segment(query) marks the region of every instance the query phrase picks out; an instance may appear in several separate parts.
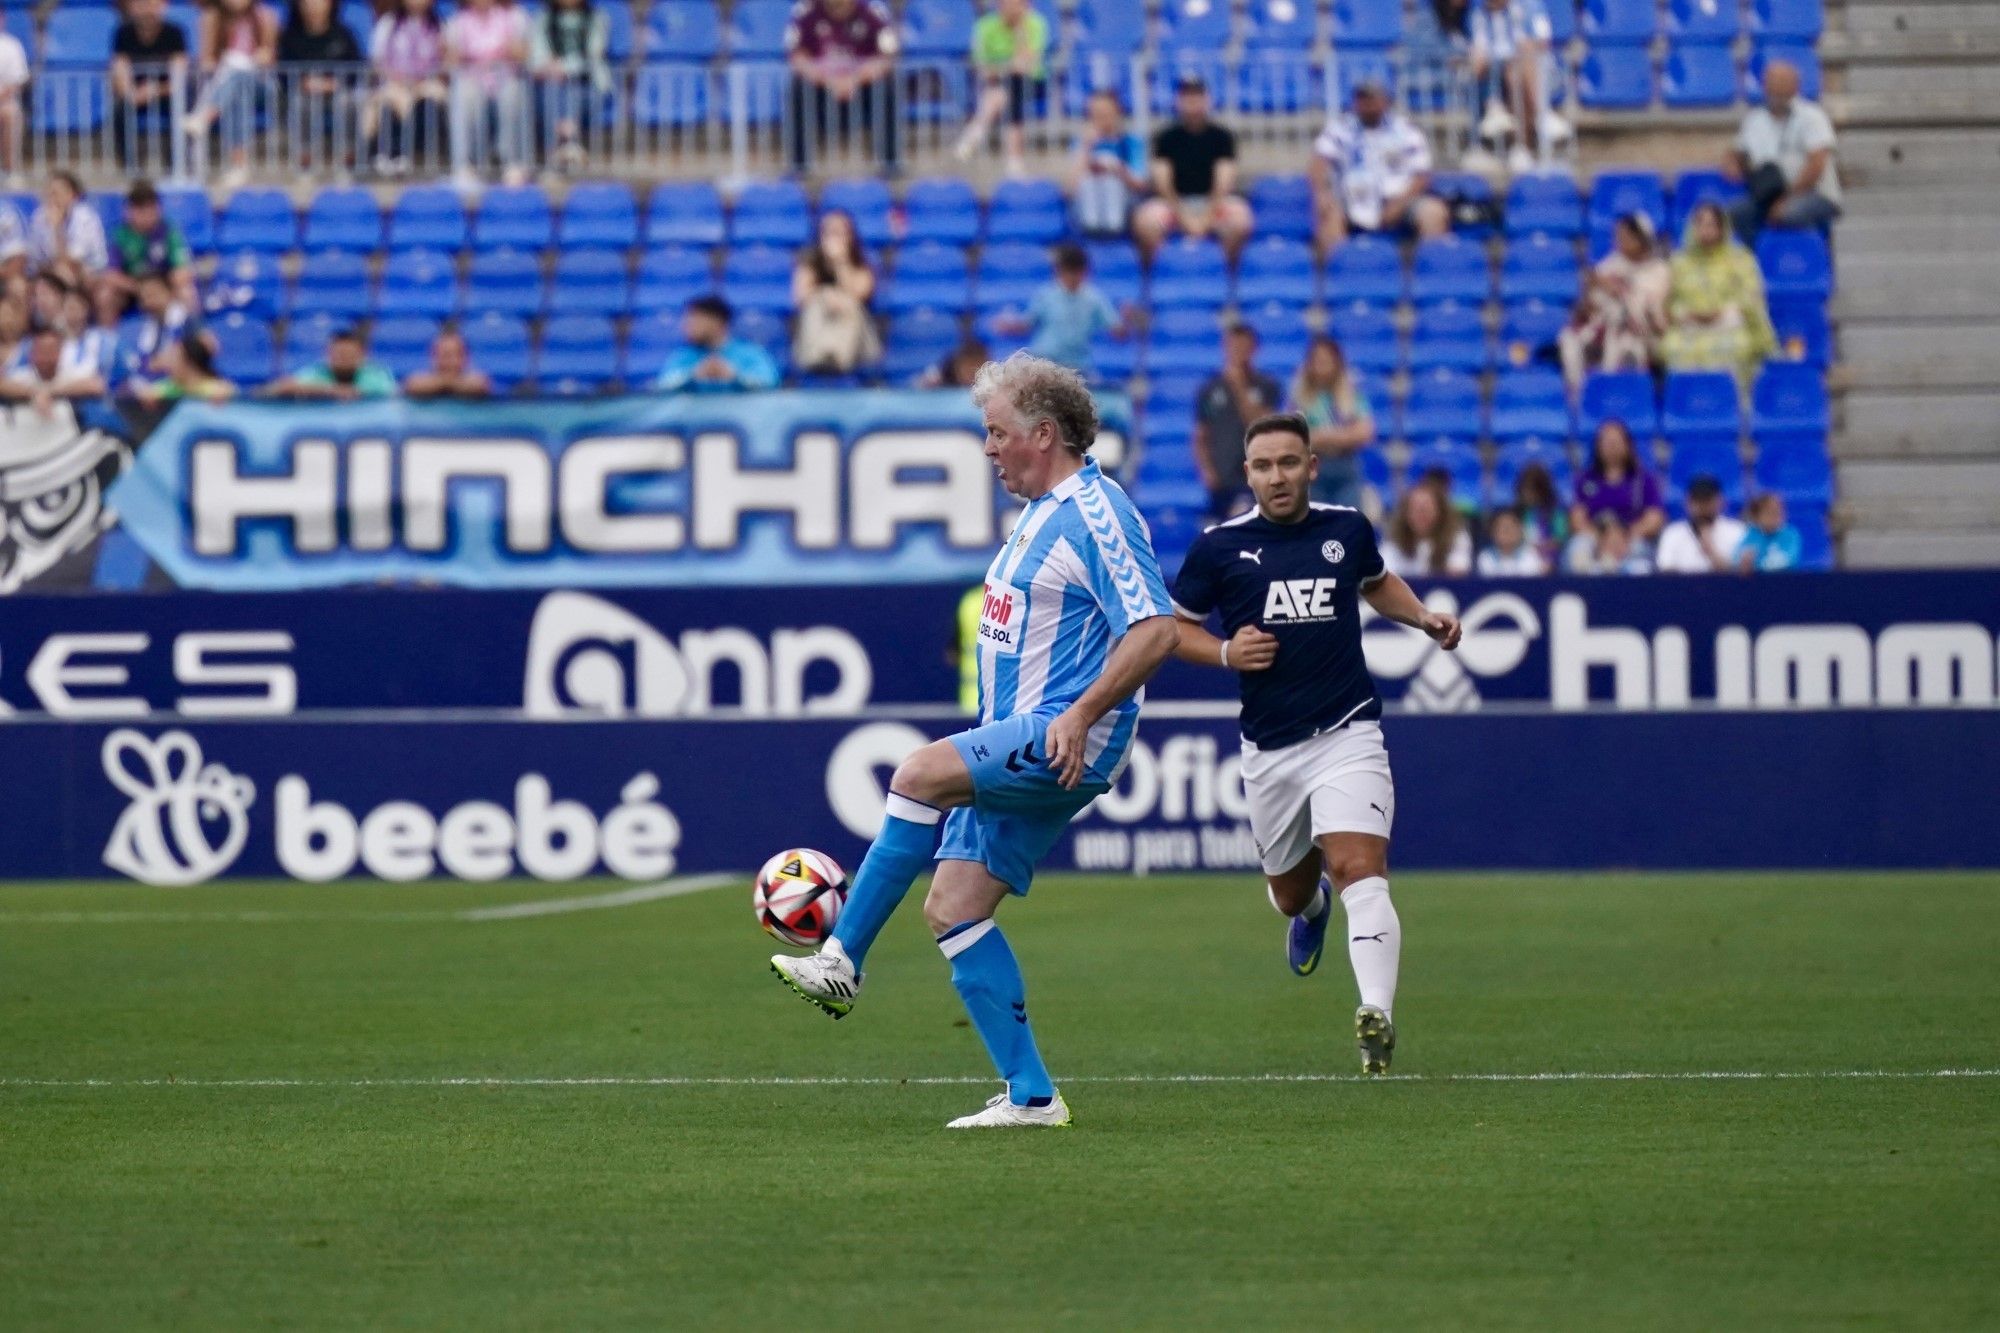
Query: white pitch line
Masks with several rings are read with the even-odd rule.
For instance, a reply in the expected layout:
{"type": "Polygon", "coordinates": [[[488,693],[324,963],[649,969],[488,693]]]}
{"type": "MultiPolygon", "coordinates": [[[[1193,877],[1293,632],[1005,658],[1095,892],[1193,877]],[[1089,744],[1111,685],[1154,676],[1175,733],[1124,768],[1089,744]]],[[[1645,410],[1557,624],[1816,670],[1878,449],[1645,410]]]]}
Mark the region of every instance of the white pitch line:
{"type": "MultiPolygon", "coordinates": [[[[961,1076],[884,1077],[802,1076],[600,1076],[554,1077],[459,1076],[455,1077],[313,1078],[147,1078],[123,1079],[0,1077],[0,1088],[123,1089],[178,1087],[209,1089],[295,1088],[300,1089],[604,1088],[796,1087],[985,1085],[996,1081],[991,1077],[961,1076]]],[[[1731,1082],[1862,1080],[1902,1081],[2000,1078],[2000,1067],[1923,1070],[1525,1072],[1390,1075],[1384,1078],[1328,1073],[1208,1074],[1156,1074],[1072,1076],[1060,1080],[1065,1084],[1176,1085],[1227,1084],[1460,1083],[1731,1082]]]]}
{"type": "Polygon", "coordinates": [[[185,911],[143,910],[0,912],[0,926],[19,924],[113,924],[355,922],[476,922],[518,919],[619,907],[673,898],[745,881],[746,876],[720,873],[683,877],[597,894],[461,909],[341,912],[318,910],[247,909],[234,911],[185,911]]]}

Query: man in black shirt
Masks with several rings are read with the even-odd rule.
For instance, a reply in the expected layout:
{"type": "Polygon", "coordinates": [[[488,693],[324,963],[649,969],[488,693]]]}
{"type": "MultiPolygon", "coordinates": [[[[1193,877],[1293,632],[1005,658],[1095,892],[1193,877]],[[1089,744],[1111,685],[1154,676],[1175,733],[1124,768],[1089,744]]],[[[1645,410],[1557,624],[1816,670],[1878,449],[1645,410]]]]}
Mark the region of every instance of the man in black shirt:
{"type": "Polygon", "coordinates": [[[163,165],[169,160],[173,82],[177,76],[187,88],[187,36],[181,27],[165,19],[165,0],[130,0],[126,19],[114,30],[110,76],[113,98],[112,126],[115,151],[121,166],[131,171],[135,165],[130,151],[136,142],[141,166],[150,152],[157,152],[163,165]]]}
{"type": "Polygon", "coordinates": [[[1207,85],[1198,75],[1183,75],[1176,87],[1176,120],[1154,135],[1151,174],[1156,196],[1141,206],[1134,217],[1134,237],[1149,259],[1169,235],[1177,233],[1196,238],[1214,235],[1232,260],[1252,230],[1253,217],[1246,201],[1236,193],[1238,178],[1235,135],[1211,120],[1207,85]]]}

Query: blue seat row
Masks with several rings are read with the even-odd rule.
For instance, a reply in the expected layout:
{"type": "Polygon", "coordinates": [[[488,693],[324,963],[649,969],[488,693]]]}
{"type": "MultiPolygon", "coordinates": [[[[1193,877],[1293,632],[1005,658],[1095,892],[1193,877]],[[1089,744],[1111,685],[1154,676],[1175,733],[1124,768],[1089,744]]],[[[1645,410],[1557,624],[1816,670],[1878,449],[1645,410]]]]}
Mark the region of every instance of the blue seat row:
{"type": "Polygon", "coordinates": [[[1799,68],[1802,94],[1815,100],[1821,93],[1822,69],[1812,42],[1774,36],[1757,40],[1748,60],[1739,68],[1731,44],[1688,38],[1674,41],[1663,65],[1656,70],[1650,50],[1644,45],[1601,44],[1593,46],[1576,68],[1576,94],[1582,106],[1604,110],[1643,110],[1658,103],[1670,108],[1708,108],[1761,103],[1763,69],[1771,60],[1784,60],[1799,68]]]}

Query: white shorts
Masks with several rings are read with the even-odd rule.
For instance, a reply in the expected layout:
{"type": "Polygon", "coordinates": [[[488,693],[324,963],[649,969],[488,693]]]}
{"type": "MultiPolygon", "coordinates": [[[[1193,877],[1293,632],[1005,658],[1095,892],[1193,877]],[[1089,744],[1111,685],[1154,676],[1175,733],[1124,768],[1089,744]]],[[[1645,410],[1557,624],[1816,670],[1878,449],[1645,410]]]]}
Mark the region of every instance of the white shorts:
{"type": "Polygon", "coordinates": [[[1277,874],[1293,868],[1311,852],[1316,838],[1327,833],[1355,832],[1390,837],[1395,806],[1393,782],[1379,722],[1357,721],[1276,750],[1259,750],[1244,744],[1241,764],[1252,829],[1265,874],[1277,874]]]}

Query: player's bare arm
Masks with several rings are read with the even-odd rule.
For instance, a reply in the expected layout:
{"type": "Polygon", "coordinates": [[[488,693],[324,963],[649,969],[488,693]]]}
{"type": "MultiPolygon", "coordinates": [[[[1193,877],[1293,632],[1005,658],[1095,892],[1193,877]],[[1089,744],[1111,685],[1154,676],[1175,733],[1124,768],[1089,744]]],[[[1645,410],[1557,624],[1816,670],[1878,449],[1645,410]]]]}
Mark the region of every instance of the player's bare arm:
{"type": "Polygon", "coordinates": [[[1267,670],[1277,658],[1278,638],[1253,624],[1243,625],[1226,641],[1210,632],[1202,625],[1184,616],[1176,617],[1177,642],[1172,656],[1185,662],[1246,672],[1267,670]]]}
{"type": "Polygon", "coordinates": [[[1386,572],[1379,579],[1361,587],[1361,595],[1377,613],[1400,624],[1422,631],[1447,651],[1455,650],[1461,640],[1462,626],[1454,615],[1429,610],[1401,576],[1386,572]]]}
{"type": "Polygon", "coordinates": [[[1160,615],[1135,622],[1112,651],[1098,680],[1050,723],[1046,735],[1050,767],[1056,770],[1063,788],[1075,789],[1083,777],[1088,732],[1109,710],[1126,700],[1150,679],[1176,647],[1175,617],[1160,615]]]}

